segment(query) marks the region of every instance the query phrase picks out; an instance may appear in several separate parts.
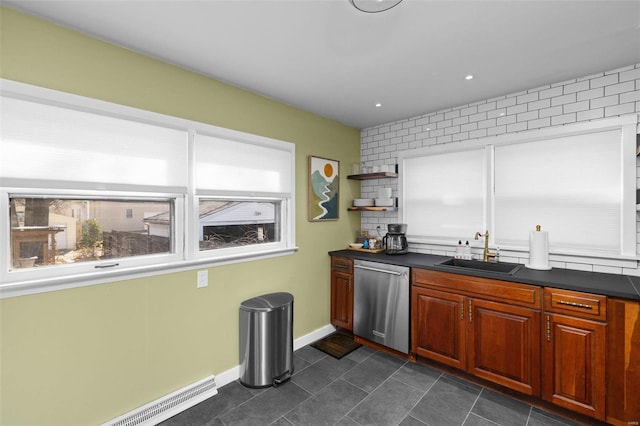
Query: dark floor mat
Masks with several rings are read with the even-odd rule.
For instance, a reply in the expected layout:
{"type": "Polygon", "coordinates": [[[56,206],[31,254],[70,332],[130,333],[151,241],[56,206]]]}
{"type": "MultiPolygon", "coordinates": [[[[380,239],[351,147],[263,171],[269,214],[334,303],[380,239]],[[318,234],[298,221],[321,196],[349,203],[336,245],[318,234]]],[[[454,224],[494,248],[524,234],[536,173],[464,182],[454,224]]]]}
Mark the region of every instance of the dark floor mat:
{"type": "Polygon", "coordinates": [[[361,346],[361,344],[354,342],[352,335],[340,332],[336,332],[311,344],[311,346],[334,357],[334,358],[339,359],[350,353],[361,346]]]}

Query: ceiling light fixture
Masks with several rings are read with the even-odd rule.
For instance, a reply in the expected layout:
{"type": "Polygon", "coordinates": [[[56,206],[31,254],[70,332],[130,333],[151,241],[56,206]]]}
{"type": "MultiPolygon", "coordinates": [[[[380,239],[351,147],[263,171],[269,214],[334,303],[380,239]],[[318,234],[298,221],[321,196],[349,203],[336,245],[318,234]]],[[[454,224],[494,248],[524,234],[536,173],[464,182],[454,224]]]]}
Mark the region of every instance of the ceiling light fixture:
{"type": "Polygon", "coordinates": [[[357,9],[363,12],[370,13],[376,13],[385,11],[390,9],[398,4],[403,0],[349,0],[352,5],[357,9]]]}
{"type": "Polygon", "coordinates": [[[378,108],[382,107],[382,104],[381,103],[377,103],[376,102],[375,107],[378,108]]]}
{"type": "Polygon", "coordinates": [[[469,75],[466,75],[465,79],[467,80],[471,80],[475,77],[471,74],[467,74],[469,75]]]}

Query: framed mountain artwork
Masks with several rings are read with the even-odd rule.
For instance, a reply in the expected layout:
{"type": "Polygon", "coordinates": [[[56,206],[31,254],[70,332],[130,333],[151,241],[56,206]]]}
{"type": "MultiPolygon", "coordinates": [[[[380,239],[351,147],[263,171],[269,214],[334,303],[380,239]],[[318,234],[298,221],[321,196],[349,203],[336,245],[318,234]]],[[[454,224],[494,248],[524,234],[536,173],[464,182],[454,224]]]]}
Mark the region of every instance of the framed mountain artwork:
{"type": "Polygon", "coordinates": [[[339,216],[339,161],[313,156],[309,156],[308,197],[308,221],[317,221],[338,220],[339,216]]]}

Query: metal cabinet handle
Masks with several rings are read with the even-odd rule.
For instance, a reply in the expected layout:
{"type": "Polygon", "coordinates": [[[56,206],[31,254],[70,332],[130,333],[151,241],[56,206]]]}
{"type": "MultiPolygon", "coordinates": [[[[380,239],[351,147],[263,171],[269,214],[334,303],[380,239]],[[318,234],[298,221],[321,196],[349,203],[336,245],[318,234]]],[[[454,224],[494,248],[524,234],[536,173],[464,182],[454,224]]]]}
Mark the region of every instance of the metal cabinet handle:
{"type": "Polygon", "coordinates": [[[546,318],[546,337],[548,342],[552,341],[551,340],[551,330],[550,319],[550,315],[547,315],[546,318]]]}
{"type": "Polygon", "coordinates": [[[469,313],[469,323],[473,322],[472,321],[472,302],[470,298],[468,301],[469,309],[468,307],[469,313]]]}
{"type": "Polygon", "coordinates": [[[460,319],[463,320],[464,320],[464,301],[463,299],[460,305],[460,319]]]}
{"type": "Polygon", "coordinates": [[[560,300],[559,301],[558,299],[557,304],[564,305],[581,308],[586,309],[593,309],[593,305],[579,303],[566,301],[560,300]]]}

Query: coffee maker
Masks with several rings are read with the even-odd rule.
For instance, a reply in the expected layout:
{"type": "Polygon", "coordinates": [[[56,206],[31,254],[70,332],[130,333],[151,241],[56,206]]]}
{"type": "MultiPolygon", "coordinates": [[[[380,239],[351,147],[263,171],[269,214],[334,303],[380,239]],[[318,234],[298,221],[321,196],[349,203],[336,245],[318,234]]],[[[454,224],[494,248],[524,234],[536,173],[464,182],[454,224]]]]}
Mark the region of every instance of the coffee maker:
{"type": "Polygon", "coordinates": [[[404,254],[408,253],[408,243],[405,235],[407,226],[406,224],[388,224],[388,232],[383,239],[383,243],[386,248],[385,251],[386,254],[404,254]]]}

